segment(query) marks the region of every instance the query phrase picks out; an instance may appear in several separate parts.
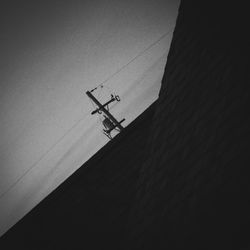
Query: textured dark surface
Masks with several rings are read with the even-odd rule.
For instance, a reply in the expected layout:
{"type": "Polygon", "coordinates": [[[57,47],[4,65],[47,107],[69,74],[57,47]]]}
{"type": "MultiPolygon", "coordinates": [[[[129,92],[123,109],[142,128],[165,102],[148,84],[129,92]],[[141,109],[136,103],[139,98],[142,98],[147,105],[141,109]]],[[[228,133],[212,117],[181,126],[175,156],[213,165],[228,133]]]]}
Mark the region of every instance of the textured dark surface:
{"type": "Polygon", "coordinates": [[[219,3],[212,1],[182,1],[162,84],[160,95],[152,124],[153,132],[150,139],[149,152],[150,157],[145,161],[141,169],[136,197],[130,216],[130,241],[125,249],[243,249],[249,245],[250,205],[250,190],[248,169],[250,165],[249,153],[250,125],[250,116],[249,57],[248,48],[249,44],[246,6],[238,5],[223,1],[219,3]]]}
{"type": "Polygon", "coordinates": [[[192,0],[181,2],[177,21],[159,96],[157,102],[113,141],[106,146],[11,230],[5,236],[3,243],[9,243],[4,249],[18,249],[13,247],[17,241],[22,249],[142,249],[249,249],[250,221],[250,185],[249,181],[250,151],[249,145],[250,137],[250,96],[249,45],[248,30],[249,17],[246,6],[226,1],[205,1],[192,0]]]}

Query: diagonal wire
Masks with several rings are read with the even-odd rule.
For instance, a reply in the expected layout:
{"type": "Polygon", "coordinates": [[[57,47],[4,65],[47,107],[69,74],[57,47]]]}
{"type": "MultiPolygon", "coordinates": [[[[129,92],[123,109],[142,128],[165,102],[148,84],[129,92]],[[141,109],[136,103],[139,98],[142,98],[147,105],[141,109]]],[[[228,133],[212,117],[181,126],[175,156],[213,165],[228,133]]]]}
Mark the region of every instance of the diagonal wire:
{"type": "Polygon", "coordinates": [[[135,61],[135,60],[141,56],[155,45],[169,34],[173,29],[170,29],[169,31],[165,33],[158,39],[143,50],[133,58],[127,63],[124,65],[122,67],[112,74],[106,79],[98,85],[96,86],[98,87],[105,84],[107,82],[111,79],[116,75],[119,73],[130,64],[135,61]]]}
{"type": "MultiPolygon", "coordinates": [[[[63,138],[71,132],[81,121],[85,119],[86,116],[84,116],[75,123],[72,127],[67,130],[65,134],[54,143],[38,160],[28,169],[4,192],[0,195],[0,199],[7,193],[30,171],[52,150],[55,146],[61,142],[63,138]]],[[[174,29],[170,29],[168,32],[164,33],[161,37],[151,44],[137,55],[119,69],[98,85],[97,84],[97,88],[103,85],[111,79],[116,75],[118,74],[134,61],[141,56],[159,42],[169,34],[174,29]]],[[[87,112],[83,115],[87,115],[89,113],[87,112]]]]}

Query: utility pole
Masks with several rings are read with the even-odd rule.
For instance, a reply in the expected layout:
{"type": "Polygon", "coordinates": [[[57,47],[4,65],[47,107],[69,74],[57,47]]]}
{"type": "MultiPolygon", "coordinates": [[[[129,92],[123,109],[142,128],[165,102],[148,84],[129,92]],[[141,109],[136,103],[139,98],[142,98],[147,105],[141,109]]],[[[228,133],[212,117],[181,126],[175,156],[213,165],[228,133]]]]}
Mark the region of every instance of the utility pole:
{"type": "Polygon", "coordinates": [[[109,129],[103,131],[109,134],[111,131],[117,127],[120,131],[124,129],[124,127],[120,124],[126,119],[122,119],[119,123],[112,114],[105,108],[106,106],[114,101],[120,101],[117,97],[119,96],[115,96],[111,95],[111,99],[107,102],[105,104],[101,104],[94,96],[93,94],[92,96],[92,91],[88,91],[86,92],[87,96],[99,107],[97,109],[91,112],[92,115],[98,113],[103,112],[109,119],[113,124],[111,128],[110,126],[109,129]]]}

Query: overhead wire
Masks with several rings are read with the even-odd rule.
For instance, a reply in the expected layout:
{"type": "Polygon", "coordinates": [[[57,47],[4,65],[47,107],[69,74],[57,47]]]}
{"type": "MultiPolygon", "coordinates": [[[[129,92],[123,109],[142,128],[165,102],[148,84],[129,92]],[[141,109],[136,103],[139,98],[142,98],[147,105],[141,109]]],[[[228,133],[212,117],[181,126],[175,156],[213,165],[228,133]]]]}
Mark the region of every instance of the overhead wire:
{"type": "MultiPolygon", "coordinates": [[[[82,121],[87,117],[85,116],[80,119],[70,128],[63,134],[63,136],[58,139],[40,158],[28,169],[11,185],[10,185],[8,189],[0,195],[0,199],[7,193],[30,171],[50,152],[51,152],[54,147],[61,142],[63,138],[67,135],[82,121]]],[[[159,42],[169,34],[174,29],[170,29],[169,31],[165,33],[161,36],[155,41],[143,50],[128,62],[112,74],[102,82],[95,87],[92,91],[102,86],[115,76],[121,72],[123,70],[129,65],[141,56],[159,42]]],[[[83,114],[86,115],[89,113],[87,112],[83,114]]]]}
{"type": "Polygon", "coordinates": [[[143,50],[133,58],[127,63],[124,65],[122,67],[112,74],[102,82],[98,85],[97,85],[96,89],[97,88],[102,85],[103,85],[111,79],[129,65],[142,55],[150,49],[155,45],[169,34],[172,30],[171,28],[169,31],[165,33],[158,39],[143,50]]]}

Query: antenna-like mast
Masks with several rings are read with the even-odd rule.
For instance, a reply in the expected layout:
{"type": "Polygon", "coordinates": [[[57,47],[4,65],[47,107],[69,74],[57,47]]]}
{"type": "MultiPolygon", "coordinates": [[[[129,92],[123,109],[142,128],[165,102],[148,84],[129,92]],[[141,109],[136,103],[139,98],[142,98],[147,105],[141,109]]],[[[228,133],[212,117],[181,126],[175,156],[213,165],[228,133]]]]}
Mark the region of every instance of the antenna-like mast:
{"type": "Polygon", "coordinates": [[[105,125],[105,129],[103,129],[104,134],[108,136],[109,139],[112,139],[111,135],[111,131],[118,128],[118,130],[119,132],[123,130],[125,128],[120,124],[126,119],[122,119],[119,123],[115,118],[109,111],[109,110],[105,108],[111,103],[115,101],[120,101],[120,100],[119,96],[117,96],[111,95],[111,99],[104,104],[101,104],[95,97],[92,93],[96,88],[94,89],[86,92],[87,96],[98,106],[98,108],[90,113],[93,115],[99,112],[99,114],[103,112],[106,116],[105,117],[104,115],[105,119],[103,122],[104,127],[105,125]]]}

